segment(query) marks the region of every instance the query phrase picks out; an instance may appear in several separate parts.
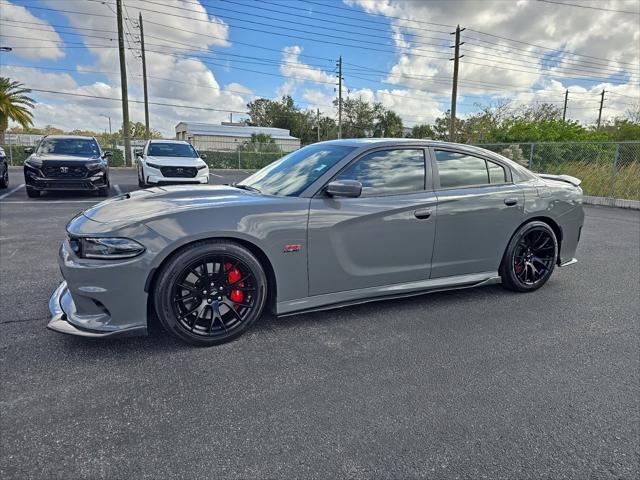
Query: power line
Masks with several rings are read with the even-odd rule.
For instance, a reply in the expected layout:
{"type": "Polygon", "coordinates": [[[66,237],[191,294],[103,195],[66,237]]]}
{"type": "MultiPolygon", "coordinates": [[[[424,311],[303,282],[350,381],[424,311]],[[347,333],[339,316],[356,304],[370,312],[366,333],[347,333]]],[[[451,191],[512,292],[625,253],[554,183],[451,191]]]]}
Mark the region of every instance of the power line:
{"type": "Polygon", "coordinates": [[[547,0],[537,0],[539,2],[560,5],[588,9],[621,13],[627,14],[640,15],[640,12],[613,9],[601,7],[596,7],[592,6],[561,2],[557,1],[547,0]]]}

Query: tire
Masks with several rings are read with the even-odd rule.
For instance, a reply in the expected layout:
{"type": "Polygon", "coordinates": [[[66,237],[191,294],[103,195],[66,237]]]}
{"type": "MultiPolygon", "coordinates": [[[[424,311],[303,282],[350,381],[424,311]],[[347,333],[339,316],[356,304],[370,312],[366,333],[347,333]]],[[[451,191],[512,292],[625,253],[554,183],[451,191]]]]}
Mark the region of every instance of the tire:
{"type": "Polygon", "coordinates": [[[541,221],[534,221],[521,226],[513,236],[508,245],[502,260],[500,271],[503,286],[510,290],[518,292],[528,292],[536,290],[546,283],[552,274],[558,258],[558,244],[556,236],[552,228],[547,224],[541,221]]]}
{"type": "Polygon", "coordinates": [[[8,167],[6,164],[4,168],[4,172],[0,180],[0,189],[4,189],[8,187],[9,184],[8,167]]]}
{"type": "Polygon", "coordinates": [[[141,177],[141,173],[143,174],[143,170],[141,168],[138,168],[138,185],[140,188],[144,188],[146,187],[146,183],[144,182],[143,175],[142,175],[141,177]],[[142,170],[142,172],[140,171],[142,170]]]}
{"type": "Polygon", "coordinates": [[[27,186],[26,188],[27,196],[30,198],[36,198],[40,197],[41,193],[41,191],[35,189],[27,186]]]}
{"type": "Polygon", "coordinates": [[[109,181],[105,187],[100,187],[97,191],[97,196],[102,197],[108,197],[110,192],[110,183],[109,181]]]}
{"type": "Polygon", "coordinates": [[[243,334],[261,315],[266,301],[267,281],[263,268],[253,254],[236,243],[220,240],[208,240],[195,243],[175,253],[160,269],[152,292],[154,309],[162,326],[174,336],[190,344],[200,346],[213,346],[231,341],[243,334]]]}

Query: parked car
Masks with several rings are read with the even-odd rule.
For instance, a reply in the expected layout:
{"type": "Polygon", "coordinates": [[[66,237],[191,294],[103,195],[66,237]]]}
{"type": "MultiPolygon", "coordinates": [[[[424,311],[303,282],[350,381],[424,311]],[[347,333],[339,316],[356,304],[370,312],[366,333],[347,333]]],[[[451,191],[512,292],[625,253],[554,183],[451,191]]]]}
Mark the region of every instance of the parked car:
{"type": "Polygon", "coordinates": [[[9,183],[8,166],[8,161],[4,149],[0,146],[0,188],[4,189],[8,187],[9,183]]]}
{"type": "Polygon", "coordinates": [[[289,154],[235,185],[209,187],[170,187],[137,191],[104,202],[77,215],[67,226],[68,237],[61,247],[59,263],[65,279],[50,300],[51,330],[89,337],[113,337],[146,333],[148,318],[157,317],[166,330],[185,341],[202,346],[226,342],[245,332],[267,308],[282,315],[443,290],[471,287],[498,282],[513,291],[530,292],[545,284],[556,267],[573,263],[584,219],[580,181],[572,177],[536,174],[496,153],[465,145],[410,139],[357,139],[316,143],[289,154]]]}
{"type": "Polygon", "coordinates": [[[138,163],[138,183],[140,187],[155,185],[184,184],[207,184],[209,180],[209,170],[207,165],[192,145],[185,141],[167,140],[149,140],[141,150],[136,151],[136,156],[138,163]]]}
{"type": "Polygon", "coordinates": [[[25,149],[26,153],[30,154],[24,163],[24,175],[27,194],[30,197],[39,197],[42,191],[64,190],[87,191],[94,192],[99,196],[108,196],[110,188],[108,158],[112,154],[108,151],[103,152],[95,138],[86,136],[49,135],[42,138],[35,149],[30,147],[25,149]]]}

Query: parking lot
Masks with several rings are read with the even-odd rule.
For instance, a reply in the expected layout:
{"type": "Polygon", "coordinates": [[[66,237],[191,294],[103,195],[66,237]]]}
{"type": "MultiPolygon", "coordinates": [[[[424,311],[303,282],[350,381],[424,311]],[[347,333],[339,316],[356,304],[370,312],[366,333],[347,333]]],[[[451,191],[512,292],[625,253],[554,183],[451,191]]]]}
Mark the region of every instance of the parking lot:
{"type": "MultiPolygon", "coordinates": [[[[639,478],[640,432],[640,298],[640,216],[637,211],[585,206],[586,219],[576,265],[556,271],[546,287],[529,294],[509,293],[497,285],[376,303],[279,319],[264,318],[236,342],[209,349],[189,347],[158,330],[148,337],[97,342],[46,331],[48,298],[61,280],[56,257],[66,222],[77,212],[102,199],[85,194],[48,194],[38,199],[27,199],[20,170],[11,168],[9,189],[0,191],[0,260],[1,434],[0,476],[4,478],[126,479],[195,478],[594,478],[639,478]]],[[[112,195],[137,189],[134,170],[112,169],[112,195]]],[[[212,184],[242,180],[246,171],[212,171],[212,184]]]]}

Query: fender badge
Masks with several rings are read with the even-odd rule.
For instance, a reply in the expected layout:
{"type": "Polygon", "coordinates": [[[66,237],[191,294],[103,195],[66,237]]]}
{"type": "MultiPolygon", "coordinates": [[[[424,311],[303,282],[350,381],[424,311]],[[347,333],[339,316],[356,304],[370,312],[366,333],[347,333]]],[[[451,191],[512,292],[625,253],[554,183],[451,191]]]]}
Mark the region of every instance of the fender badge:
{"type": "Polygon", "coordinates": [[[302,245],[300,244],[292,244],[288,245],[285,245],[284,248],[284,253],[299,252],[302,247],[302,245]]]}

